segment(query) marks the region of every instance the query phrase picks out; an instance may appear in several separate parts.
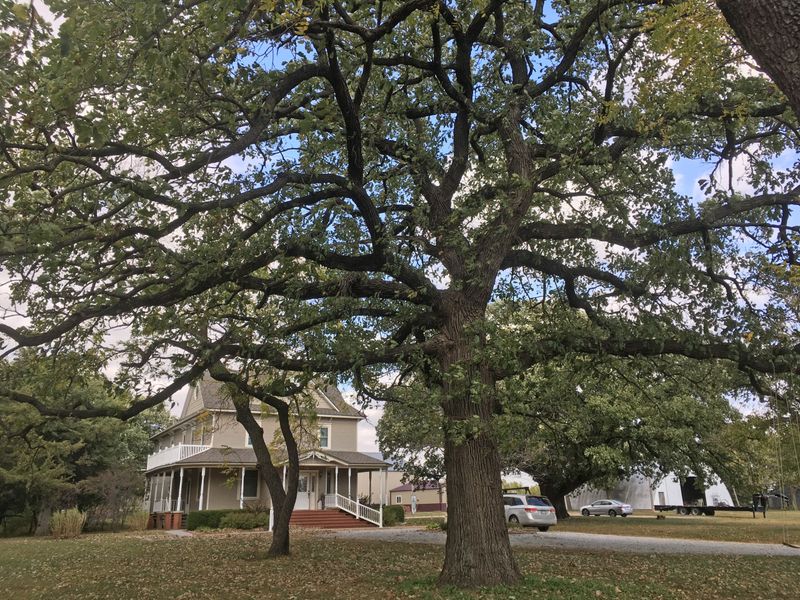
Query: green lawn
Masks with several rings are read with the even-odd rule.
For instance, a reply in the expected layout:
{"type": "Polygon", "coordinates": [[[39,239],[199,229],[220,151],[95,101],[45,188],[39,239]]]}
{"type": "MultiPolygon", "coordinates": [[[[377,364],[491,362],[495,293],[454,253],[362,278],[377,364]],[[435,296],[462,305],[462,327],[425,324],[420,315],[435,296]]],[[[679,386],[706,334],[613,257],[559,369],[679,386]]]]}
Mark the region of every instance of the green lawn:
{"type": "Polygon", "coordinates": [[[559,522],[557,530],[564,531],[611,534],[743,542],[780,543],[784,541],[784,535],[790,543],[800,545],[800,511],[776,511],[768,511],[766,520],[759,513],[754,520],[751,513],[717,513],[714,517],[697,516],[678,516],[673,513],[664,513],[666,518],[662,520],[656,519],[655,513],[643,511],[630,517],[622,518],[576,516],[559,522]]]}
{"type": "Polygon", "coordinates": [[[542,551],[517,551],[517,557],[525,576],[524,583],[511,589],[488,589],[470,593],[435,587],[435,578],[442,559],[443,548],[436,546],[345,541],[314,533],[295,533],[292,558],[273,560],[263,559],[269,533],[202,534],[192,538],[176,539],[161,533],[88,535],[76,540],[0,539],[0,588],[3,598],[70,598],[205,599],[284,598],[333,600],[343,598],[531,598],[534,594],[541,598],[796,598],[800,561],[792,558],[643,556],[624,554],[542,551]]]}

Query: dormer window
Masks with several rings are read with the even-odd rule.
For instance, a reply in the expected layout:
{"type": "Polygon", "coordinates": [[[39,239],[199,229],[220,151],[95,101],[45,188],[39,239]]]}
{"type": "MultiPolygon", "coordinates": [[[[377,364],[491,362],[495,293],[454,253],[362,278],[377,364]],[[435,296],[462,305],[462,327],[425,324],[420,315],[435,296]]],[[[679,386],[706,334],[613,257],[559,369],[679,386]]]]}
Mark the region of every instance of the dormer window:
{"type": "Polygon", "coordinates": [[[322,449],[330,449],[330,425],[324,425],[319,427],[319,447],[322,449]]]}

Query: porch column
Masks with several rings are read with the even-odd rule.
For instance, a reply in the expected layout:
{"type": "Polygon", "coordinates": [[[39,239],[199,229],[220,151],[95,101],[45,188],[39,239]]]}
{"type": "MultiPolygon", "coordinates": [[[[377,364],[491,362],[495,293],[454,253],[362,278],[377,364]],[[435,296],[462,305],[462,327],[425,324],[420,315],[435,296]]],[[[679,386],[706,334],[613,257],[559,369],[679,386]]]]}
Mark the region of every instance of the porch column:
{"type": "Polygon", "coordinates": [[[385,477],[383,469],[380,470],[381,475],[380,492],[380,496],[381,496],[379,504],[379,527],[383,528],[383,508],[385,503],[383,496],[383,492],[385,477]]]}
{"type": "Polygon", "coordinates": [[[286,465],[284,465],[283,470],[283,486],[285,492],[286,490],[286,483],[287,473],[287,469],[286,465]]]}
{"type": "Polygon", "coordinates": [[[164,483],[165,485],[165,473],[161,473],[159,477],[159,481],[160,485],[159,485],[158,508],[158,512],[164,512],[163,509],[164,483]]]}
{"type": "Polygon", "coordinates": [[[372,492],[372,470],[368,471],[369,491],[369,496],[368,494],[370,504],[373,503],[372,492]]]}
{"type": "Polygon", "coordinates": [[[244,509],[244,489],[245,471],[245,467],[241,467],[241,474],[240,497],[240,509],[244,509]]]}
{"type": "Polygon", "coordinates": [[[151,512],[152,496],[152,484],[151,477],[146,476],[146,480],[145,491],[142,504],[144,510],[151,512]]]}
{"type": "Polygon", "coordinates": [[[203,510],[204,491],[205,485],[206,467],[202,467],[201,471],[200,494],[199,501],[198,510],[203,510]]]}
{"type": "Polygon", "coordinates": [[[272,532],[274,528],[274,506],[270,506],[269,517],[268,531],[272,532]]]}
{"type": "Polygon", "coordinates": [[[184,469],[182,466],[180,469],[179,481],[178,496],[176,510],[177,512],[181,512],[183,507],[182,506],[183,502],[182,501],[182,493],[184,474],[184,469]]]}
{"type": "Polygon", "coordinates": [[[338,494],[338,486],[339,476],[338,478],[339,472],[339,468],[337,465],[335,468],[335,479],[334,492],[337,496],[338,494]]]}
{"type": "Polygon", "coordinates": [[[383,470],[383,488],[382,492],[383,500],[383,504],[388,504],[388,468],[383,470]]]}
{"type": "Polygon", "coordinates": [[[352,480],[351,471],[351,467],[348,467],[348,498],[352,499],[351,486],[352,480]]]}
{"type": "Polygon", "coordinates": [[[168,492],[168,512],[172,512],[172,495],[174,476],[174,468],[170,473],[169,485],[168,492]]]}

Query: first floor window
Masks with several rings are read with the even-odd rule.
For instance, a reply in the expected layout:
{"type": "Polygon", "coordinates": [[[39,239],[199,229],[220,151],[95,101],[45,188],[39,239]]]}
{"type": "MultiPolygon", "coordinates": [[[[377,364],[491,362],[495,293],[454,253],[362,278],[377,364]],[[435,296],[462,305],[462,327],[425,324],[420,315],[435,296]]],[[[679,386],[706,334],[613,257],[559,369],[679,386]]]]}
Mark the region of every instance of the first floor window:
{"type": "Polygon", "coordinates": [[[402,504],[402,497],[401,495],[397,495],[395,501],[396,504],[402,504]]]}
{"type": "Polygon", "coordinates": [[[246,470],[245,472],[243,490],[243,496],[247,498],[254,498],[258,496],[258,472],[255,470],[246,470]]]}

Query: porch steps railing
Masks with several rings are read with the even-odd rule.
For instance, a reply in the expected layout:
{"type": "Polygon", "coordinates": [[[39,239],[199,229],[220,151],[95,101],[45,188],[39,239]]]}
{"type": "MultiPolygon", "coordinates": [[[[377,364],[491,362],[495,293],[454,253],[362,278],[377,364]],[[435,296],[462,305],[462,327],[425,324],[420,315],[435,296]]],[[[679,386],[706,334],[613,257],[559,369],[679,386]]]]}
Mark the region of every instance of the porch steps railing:
{"type": "Polygon", "coordinates": [[[146,470],[151,470],[163,466],[175,463],[205,451],[211,448],[211,446],[205,445],[197,445],[179,444],[154,453],[148,456],[146,470]]]}
{"type": "Polygon", "coordinates": [[[336,507],[358,518],[372,523],[382,528],[382,506],[377,510],[346,497],[339,494],[335,494],[336,507]]]}
{"type": "Polygon", "coordinates": [[[358,518],[342,510],[335,509],[309,510],[300,509],[293,511],[290,521],[290,525],[298,527],[324,529],[359,528],[374,528],[375,524],[358,518]]]}

